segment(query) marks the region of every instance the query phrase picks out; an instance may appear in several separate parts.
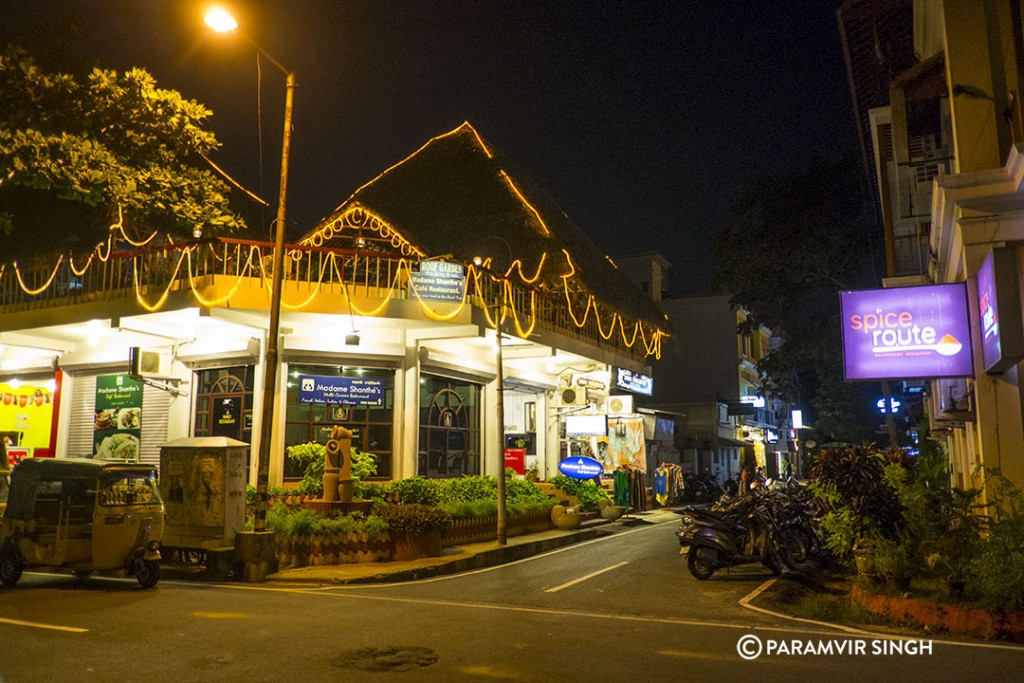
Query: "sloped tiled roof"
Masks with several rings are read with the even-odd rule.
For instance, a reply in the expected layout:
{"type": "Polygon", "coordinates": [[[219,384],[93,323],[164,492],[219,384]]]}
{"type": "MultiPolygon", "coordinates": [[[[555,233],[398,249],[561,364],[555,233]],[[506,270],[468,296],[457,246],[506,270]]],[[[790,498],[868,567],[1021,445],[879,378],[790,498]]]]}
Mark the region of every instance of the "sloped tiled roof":
{"type": "Polygon", "coordinates": [[[552,292],[563,292],[563,277],[571,273],[570,287],[591,293],[603,308],[667,331],[663,313],[623,274],[541,189],[493,150],[468,123],[437,137],[360,188],[299,241],[308,242],[318,235],[317,243],[330,247],[351,248],[352,235],[332,232],[328,227],[353,207],[364,207],[382,220],[425,257],[447,255],[467,263],[475,256],[491,257],[493,270],[506,272],[512,260],[522,260],[522,272],[532,277],[543,261],[539,282],[552,292]]]}

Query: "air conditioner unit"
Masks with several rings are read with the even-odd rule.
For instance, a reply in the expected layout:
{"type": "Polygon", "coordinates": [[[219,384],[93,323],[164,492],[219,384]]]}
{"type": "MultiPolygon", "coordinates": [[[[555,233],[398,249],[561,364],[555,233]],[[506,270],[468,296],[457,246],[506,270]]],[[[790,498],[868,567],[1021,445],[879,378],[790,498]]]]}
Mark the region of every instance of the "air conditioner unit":
{"type": "Polygon", "coordinates": [[[629,395],[616,395],[608,397],[606,405],[607,407],[607,413],[609,416],[618,415],[627,415],[633,413],[633,396],[629,395]]]}
{"type": "Polygon", "coordinates": [[[560,404],[564,406],[581,406],[588,404],[585,387],[571,387],[559,390],[560,404]]]}
{"type": "Polygon", "coordinates": [[[131,347],[129,353],[129,375],[133,378],[142,378],[165,379],[170,378],[170,360],[167,355],[159,351],[142,349],[138,347],[131,347]]]}

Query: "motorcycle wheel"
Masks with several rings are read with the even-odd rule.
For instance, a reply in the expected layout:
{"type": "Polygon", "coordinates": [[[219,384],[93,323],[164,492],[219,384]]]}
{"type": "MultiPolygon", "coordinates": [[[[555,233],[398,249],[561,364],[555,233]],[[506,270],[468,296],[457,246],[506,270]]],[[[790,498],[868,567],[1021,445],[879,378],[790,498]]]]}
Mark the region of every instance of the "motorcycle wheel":
{"type": "Polygon", "coordinates": [[[764,566],[769,569],[773,576],[780,576],[782,573],[782,566],[775,552],[769,552],[765,554],[763,561],[764,566]]]}
{"type": "Polygon", "coordinates": [[[16,549],[9,546],[0,550],[0,583],[6,586],[15,586],[21,578],[24,566],[16,549]]]}
{"type": "Polygon", "coordinates": [[[804,530],[804,540],[807,547],[807,553],[810,558],[817,555],[822,551],[822,546],[819,539],[815,533],[809,530],[804,530]]]}
{"type": "Polygon", "coordinates": [[[697,580],[708,580],[714,573],[716,568],[715,559],[716,553],[710,549],[698,547],[691,547],[688,553],[687,560],[687,565],[690,572],[697,580]]]}
{"type": "Polygon", "coordinates": [[[160,563],[155,560],[144,560],[140,558],[135,560],[134,568],[136,580],[143,589],[148,589],[153,587],[158,583],[160,576],[160,563]]]}
{"type": "Polygon", "coordinates": [[[784,564],[790,569],[795,569],[797,564],[804,562],[807,558],[807,547],[801,535],[796,533],[792,533],[786,532],[781,535],[779,553],[784,564]]]}

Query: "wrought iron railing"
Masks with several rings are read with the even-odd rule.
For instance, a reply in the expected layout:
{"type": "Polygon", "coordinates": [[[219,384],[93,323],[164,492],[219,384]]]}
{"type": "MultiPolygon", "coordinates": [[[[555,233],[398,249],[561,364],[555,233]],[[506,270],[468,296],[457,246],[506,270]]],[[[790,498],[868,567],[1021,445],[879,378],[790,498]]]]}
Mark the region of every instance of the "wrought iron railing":
{"type": "MultiPolygon", "coordinates": [[[[123,251],[99,250],[87,261],[64,258],[47,263],[7,264],[0,272],[0,314],[76,305],[85,302],[134,298],[143,310],[159,310],[169,293],[191,291],[197,302],[204,303],[201,292],[219,280],[230,292],[270,287],[274,243],[221,238],[212,238],[193,242],[144,247],[123,251]]],[[[598,317],[592,307],[588,316],[587,293],[557,292],[516,282],[479,269],[468,279],[467,302],[493,316],[500,300],[507,315],[515,311],[521,330],[541,328],[601,347],[609,347],[640,359],[652,354],[651,327],[644,325],[644,335],[635,335],[630,323],[614,328],[614,313],[598,317]]],[[[307,246],[287,246],[283,278],[288,292],[340,294],[362,300],[417,299],[408,282],[408,268],[418,268],[418,263],[392,255],[307,246]]],[[[516,326],[506,318],[505,332],[517,334],[516,326]]]]}

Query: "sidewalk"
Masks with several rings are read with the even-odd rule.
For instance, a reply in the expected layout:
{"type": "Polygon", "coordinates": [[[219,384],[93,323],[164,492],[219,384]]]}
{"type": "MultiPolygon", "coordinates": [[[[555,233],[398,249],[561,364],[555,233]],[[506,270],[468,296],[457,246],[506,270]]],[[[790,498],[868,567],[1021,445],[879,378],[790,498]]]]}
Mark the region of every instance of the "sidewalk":
{"type": "Polygon", "coordinates": [[[642,524],[654,524],[678,520],[679,516],[667,508],[629,514],[615,521],[597,519],[578,529],[570,531],[554,529],[546,531],[509,537],[503,547],[495,540],[444,548],[441,556],[398,562],[354,563],[310,566],[286,569],[266,576],[267,583],[330,585],[403,582],[462,572],[504,564],[612,533],[624,527],[642,524]]]}

